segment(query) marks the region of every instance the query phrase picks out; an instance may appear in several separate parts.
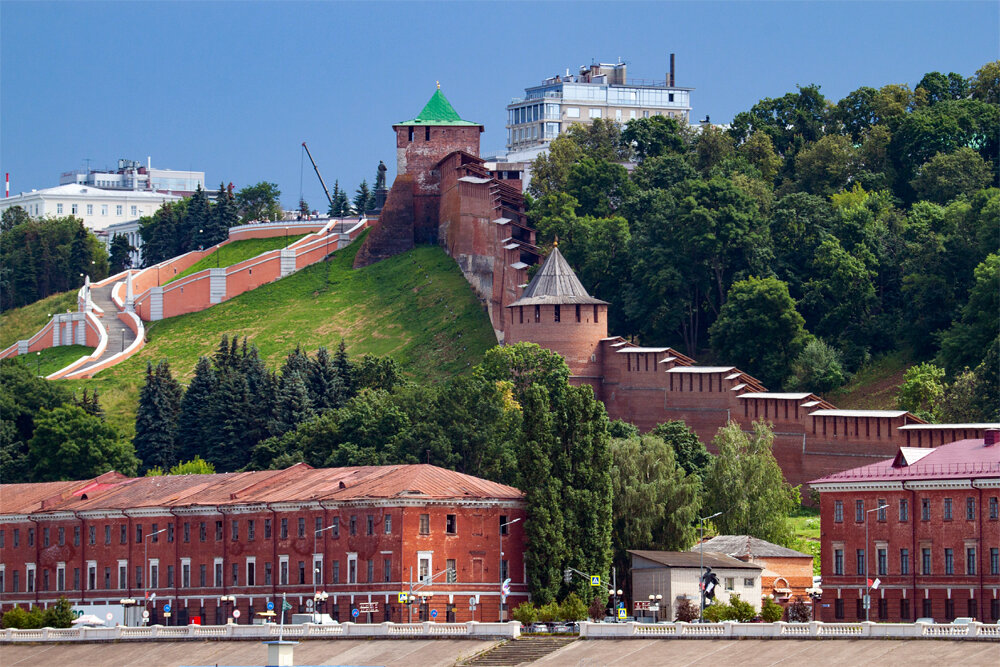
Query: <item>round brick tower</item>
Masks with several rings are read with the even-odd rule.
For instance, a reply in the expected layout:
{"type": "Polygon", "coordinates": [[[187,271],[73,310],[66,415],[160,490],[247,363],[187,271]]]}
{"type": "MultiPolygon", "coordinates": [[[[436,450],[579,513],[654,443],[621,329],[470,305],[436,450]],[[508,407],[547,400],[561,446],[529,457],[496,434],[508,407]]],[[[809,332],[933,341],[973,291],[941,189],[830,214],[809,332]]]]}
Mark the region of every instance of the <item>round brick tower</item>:
{"type": "Polygon", "coordinates": [[[556,352],[563,356],[577,382],[594,384],[597,391],[602,373],[601,340],[607,337],[607,302],[591,297],[583,286],[558,249],[554,247],[519,299],[508,306],[510,310],[508,328],[505,332],[505,344],[532,342],[556,352]]]}

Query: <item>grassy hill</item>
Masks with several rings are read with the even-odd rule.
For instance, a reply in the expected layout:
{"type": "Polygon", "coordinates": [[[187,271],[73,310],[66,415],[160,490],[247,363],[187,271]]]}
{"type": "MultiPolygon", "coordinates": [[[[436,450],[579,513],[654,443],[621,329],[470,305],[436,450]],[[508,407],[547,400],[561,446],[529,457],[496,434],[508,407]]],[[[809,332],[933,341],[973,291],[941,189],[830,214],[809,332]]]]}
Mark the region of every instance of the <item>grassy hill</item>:
{"type": "Polygon", "coordinates": [[[310,266],[297,273],[200,312],[147,324],[147,345],[139,354],[89,380],[70,381],[70,385],[98,389],[109,419],[128,434],[132,430],[138,394],[146,363],[166,359],[183,384],[189,382],[199,355],[211,355],[223,334],[249,336],[271,368],[278,368],[286,354],[298,344],[312,353],[321,345],[333,350],[343,337],[352,358],[367,353],[393,356],[408,377],[420,383],[439,382],[478,363],[495,338],[485,310],[453,261],[439,247],[423,246],[363,269],[351,269],[360,242],[356,242],[324,263],[310,266]]]}
{"type": "Polygon", "coordinates": [[[848,383],[823,397],[842,409],[897,409],[896,395],[903,381],[904,373],[912,364],[903,353],[898,352],[880,357],[873,360],[857,372],[848,383]]]}
{"type": "Polygon", "coordinates": [[[179,273],[164,284],[171,282],[205,269],[229,266],[251,258],[268,251],[283,248],[306,235],[296,235],[267,238],[241,240],[232,242],[220,248],[203,258],[187,269],[179,273]]]}
{"type": "Polygon", "coordinates": [[[57,293],[33,303],[19,308],[11,309],[0,314],[0,349],[4,349],[20,340],[27,339],[37,333],[41,328],[47,324],[52,314],[70,310],[75,312],[77,308],[77,296],[78,290],[71,290],[61,293],[57,293]]]}

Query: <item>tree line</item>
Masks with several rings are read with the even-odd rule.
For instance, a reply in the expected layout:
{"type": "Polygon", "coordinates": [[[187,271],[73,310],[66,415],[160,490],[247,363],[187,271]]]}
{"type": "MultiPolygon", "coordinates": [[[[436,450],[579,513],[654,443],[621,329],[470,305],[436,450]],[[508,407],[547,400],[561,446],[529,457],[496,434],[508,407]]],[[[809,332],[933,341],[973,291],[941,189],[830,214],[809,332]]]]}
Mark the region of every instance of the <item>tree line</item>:
{"type": "Polygon", "coordinates": [[[625,127],[599,119],[589,126],[577,125],[551,143],[549,153],[536,159],[528,196],[529,215],[544,246],[559,236],[562,252],[594,295],[615,304],[608,322],[614,333],[677,346],[692,355],[736,364],[771,387],[827,391],[841,384],[875,355],[900,351],[917,361],[936,360],[950,382],[968,369],[977,379],[976,391],[993,392],[992,409],[975,420],[996,419],[997,393],[995,363],[997,295],[1000,282],[996,220],[1000,218],[997,160],[1000,137],[1000,61],[986,64],[972,78],[931,72],[912,90],[904,84],[858,89],[834,104],[814,85],[754,105],[725,128],[706,126],[696,132],[665,116],[631,120],[625,127]]]}

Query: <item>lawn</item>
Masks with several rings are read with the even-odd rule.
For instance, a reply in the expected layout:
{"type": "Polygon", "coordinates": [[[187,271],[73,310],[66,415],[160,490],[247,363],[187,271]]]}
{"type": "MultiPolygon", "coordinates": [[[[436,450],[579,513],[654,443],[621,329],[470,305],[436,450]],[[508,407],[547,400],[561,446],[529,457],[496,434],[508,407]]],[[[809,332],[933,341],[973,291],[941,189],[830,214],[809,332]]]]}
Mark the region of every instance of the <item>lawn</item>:
{"type": "Polygon", "coordinates": [[[904,374],[911,364],[907,355],[902,352],[895,352],[874,359],[859,370],[848,383],[823,397],[843,409],[897,409],[896,395],[902,383],[904,374]]]}
{"type": "Polygon", "coordinates": [[[818,509],[804,506],[798,508],[788,517],[796,538],[792,548],[804,553],[812,554],[813,558],[813,567],[814,575],[820,575],[820,518],[818,509]]]}
{"type": "Polygon", "coordinates": [[[77,290],[71,290],[61,293],[55,294],[25,306],[8,310],[0,314],[0,349],[5,349],[19,340],[27,339],[37,333],[41,328],[47,324],[52,314],[64,312],[68,310],[77,311],[77,290]]]}
{"type": "Polygon", "coordinates": [[[408,378],[419,383],[438,383],[477,364],[495,339],[486,311],[452,259],[436,246],[424,246],[359,270],[351,268],[359,241],[329,259],[206,310],[147,324],[147,346],[130,360],[100,373],[94,379],[69,382],[99,389],[110,422],[131,433],[139,389],[147,363],[167,359],[180,382],[188,383],[199,356],[212,354],[223,334],[249,337],[270,367],[278,368],[286,355],[298,344],[312,354],[321,345],[333,350],[343,337],[352,358],[366,353],[393,357],[408,378]]]}
{"type": "Polygon", "coordinates": [[[237,241],[225,245],[203,258],[187,269],[179,273],[164,284],[168,283],[209,268],[226,267],[254,257],[268,251],[283,248],[306,235],[291,235],[287,237],[279,237],[252,239],[237,241]]]}
{"type": "Polygon", "coordinates": [[[60,370],[81,357],[90,355],[94,350],[94,348],[78,345],[68,345],[49,348],[17,357],[16,358],[26,365],[30,370],[43,377],[60,370]]]}

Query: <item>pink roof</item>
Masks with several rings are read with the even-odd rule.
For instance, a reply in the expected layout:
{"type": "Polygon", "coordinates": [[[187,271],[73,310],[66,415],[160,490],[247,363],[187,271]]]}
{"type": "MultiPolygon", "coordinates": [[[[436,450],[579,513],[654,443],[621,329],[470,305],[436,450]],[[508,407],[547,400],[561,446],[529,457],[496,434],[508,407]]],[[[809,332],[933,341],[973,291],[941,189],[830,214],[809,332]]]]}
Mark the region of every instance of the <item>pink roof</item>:
{"type": "Polygon", "coordinates": [[[120,510],[146,508],[318,501],[344,502],[399,498],[431,500],[524,500],[523,494],[515,488],[461,473],[425,464],[316,469],[304,464],[297,464],[287,469],[237,473],[129,478],[108,473],[95,480],[38,484],[0,484],[0,514],[20,514],[43,511],[120,510]]]}
{"type": "Polygon", "coordinates": [[[910,448],[901,448],[895,457],[865,466],[836,473],[814,480],[809,484],[822,484],[842,482],[900,481],[914,480],[950,479],[971,477],[1000,477],[1000,445],[985,446],[984,439],[965,439],[930,449],[926,455],[918,458],[909,455],[910,448]]]}

